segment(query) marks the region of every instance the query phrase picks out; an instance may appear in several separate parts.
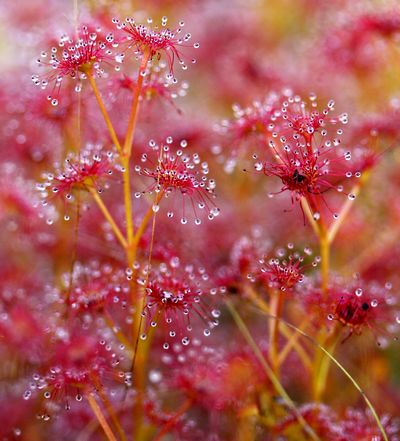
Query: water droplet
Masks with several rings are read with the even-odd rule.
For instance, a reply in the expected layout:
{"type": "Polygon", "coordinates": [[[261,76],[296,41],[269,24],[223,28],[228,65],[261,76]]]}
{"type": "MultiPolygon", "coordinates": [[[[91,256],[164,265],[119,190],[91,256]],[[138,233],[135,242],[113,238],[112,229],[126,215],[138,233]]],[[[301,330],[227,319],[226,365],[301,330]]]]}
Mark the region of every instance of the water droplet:
{"type": "Polygon", "coordinates": [[[362,297],[363,291],[361,288],[359,288],[355,290],[355,292],[356,296],[360,297],[361,295],[362,297]]]}
{"type": "Polygon", "coordinates": [[[371,306],[373,307],[377,307],[378,305],[378,301],[375,299],[371,301],[371,306]]]}
{"type": "Polygon", "coordinates": [[[154,213],[157,213],[158,212],[160,207],[159,206],[158,204],[153,204],[152,209],[154,213]]]}
{"type": "Polygon", "coordinates": [[[150,370],[149,374],[149,378],[150,382],[155,383],[159,383],[162,379],[162,375],[160,371],[153,369],[154,370],[150,370]]]}
{"type": "Polygon", "coordinates": [[[213,309],[211,313],[211,315],[215,318],[219,318],[221,314],[221,311],[217,309],[213,309]]]}

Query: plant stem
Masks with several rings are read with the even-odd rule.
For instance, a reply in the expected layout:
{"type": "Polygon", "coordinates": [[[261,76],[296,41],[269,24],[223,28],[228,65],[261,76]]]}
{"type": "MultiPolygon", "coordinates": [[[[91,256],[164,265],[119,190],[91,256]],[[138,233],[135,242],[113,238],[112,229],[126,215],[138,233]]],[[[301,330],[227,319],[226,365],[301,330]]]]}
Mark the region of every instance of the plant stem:
{"type": "Polygon", "coordinates": [[[133,101],[129,117],[128,126],[126,134],[125,139],[123,150],[123,155],[130,157],[133,140],[137,121],[139,105],[140,97],[142,89],[144,76],[143,75],[147,67],[151,54],[149,50],[146,50],[143,55],[139,69],[137,81],[134,93],[133,101]]]}
{"type": "Polygon", "coordinates": [[[122,148],[115,131],[107,111],[103,101],[100,93],[98,89],[96,81],[91,72],[87,72],[87,77],[91,86],[103,117],[111,137],[112,141],[118,150],[121,155],[122,152],[122,148]]]}
{"type": "Polygon", "coordinates": [[[309,335],[297,327],[286,321],[287,320],[282,319],[288,327],[294,330],[304,337],[324,353],[344,374],[351,382],[355,388],[360,394],[366,403],[372,414],[383,437],[384,441],[389,441],[388,437],[376,411],[373,405],[369,399],[364,391],[357,382],[341,363],[326,349],[321,345],[314,339],[309,335]]]}
{"type": "Polygon", "coordinates": [[[123,429],[116,415],[116,413],[103,388],[101,384],[96,377],[93,377],[93,381],[95,385],[100,398],[110,417],[121,440],[122,441],[127,441],[127,439],[123,429]]]}
{"type": "Polygon", "coordinates": [[[269,321],[270,334],[269,335],[269,353],[272,366],[276,375],[279,379],[279,361],[278,357],[279,329],[279,319],[281,315],[283,307],[283,294],[277,290],[272,290],[271,294],[270,303],[270,312],[275,318],[269,321]]]}
{"type": "Polygon", "coordinates": [[[91,408],[103,430],[106,436],[108,441],[117,441],[117,439],[113,433],[110,426],[106,420],[106,419],[101,409],[96,400],[92,394],[89,394],[87,398],[88,401],[91,408]]]}
{"type": "Polygon", "coordinates": [[[153,207],[153,205],[157,205],[160,201],[164,195],[164,191],[162,189],[156,196],[156,198],[152,206],[149,207],[138,228],[134,236],[133,241],[134,247],[136,248],[138,243],[144,232],[149,222],[154,214],[153,207]]]}
{"type": "MultiPolygon", "coordinates": [[[[344,221],[351,209],[356,199],[347,199],[341,208],[338,219],[333,222],[328,231],[328,239],[331,244],[334,241],[335,237],[344,221]]],[[[367,181],[369,177],[369,173],[367,171],[362,177],[359,183],[352,188],[351,193],[357,197],[359,194],[363,186],[367,181]]]]}
{"type": "Polygon", "coordinates": [[[149,351],[150,351],[153,332],[153,328],[147,333],[147,337],[144,341],[139,338],[138,343],[135,350],[132,371],[135,371],[133,377],[136,394],[135,402],[133,407],[134,425],[134,433],[133,440],[143,440],[144,434],[144,410],[143,412],[147,377],[147,371],[146,369],[149,351]],[[138,369],[133,369],[136,365],[138,369]]]}
{"type": "MultiPolygon", "coordinates": [[[[283,364],[290,353],[292,349],[295,349],[297,344],[300,337],[300,334],[296,333],[293,333],[290,338],[289,337],[286,344],[279,353],[278,362],[280,367],[283,364]]],[[[308,320],[308,316],[302,323],[303,324],[299,325],[300,329],[302,329],[307,323],[309,319],[308,320]]],[[[283,327],[282,324],[281,322],[281,327],[283,327]]],[[[310,362],[310,366],[311,368],[311,364],[310,362]]]]}
{"type": "Polygon", "coordinates": [[[129,156],[123,156],[121,159],[123,170],[123,183],[124,201],[125,209],[126,231],[127,245],[126,250],[128,267],[131,267],[134,261],[135,257],[132,247],[134,232],[133,220],[132,201],[131,191],[130,172],[130,160],[129,156]]]}
{"type": "Polygon", "coordinates": [[[325,226],[321,224],[320,229],[320,233],[319,240],[320,244],[321,266],[321,287],[324,295],[327,294],[329,279],[330,250],[330,243],[328,237],[328,232],[325,226]]]}
{"type": "MultiPolygon", "coordinates": [[[[313,387],[313,397],[315,402],[320,402],[324,393],[326,386],[331,359],[322,352],[318,352],[321,356],[316,357],[316,366],[314,370],[313,387]]],[[[333,354],[337,344],[338,340],[338,336],[333,336],[333,342],[331,337],[327,340],[328,345],[328,349],[329,353],[333,354]],[[331,342],[329,345],[329,340],[331,342]]]]}
{"type": "Polygon", "coordinates": [[[288,407],[292,409],[297,419],[307,434],[315,441],[321,441],[318,436],[305,420],[301,414],[297,409],[294,403],[265,359],[261,351],[258,347],[246,325],[230,301],[226,299],[226,304],[236,324],[255,355],[262,366],[264,370],[278,394],[283,398],[288,407]]]}
{"type": "Polygon", "coordinates": [[[133,349],[131,344],[127,337],[124,334],[117,326],[108,311],[104,309],[104,318],[107,325],[113,332],[117,338],[119,342],[125,346],[125,349],[133,355],[133,349]]]}
{"type": "Polygon", "coordinates": [[[192,401],[189,397],[180,407],[176,413],[162,426],[160,431],[156,436],[153,441],[161,441],[164,435],[168,434],[177,422],[180,417],[191,407],[192,401]]]}
{"type": "MultiPolygon", "coordinates": [[[[312,368],[312,364],[309,356],[303,347],[297,341],[293,339],[293,334],[281,320],[279,326],[280,331],[285,337],[288,341],[290,341],[297,353],[304,366],[309,370],[313,369],[312,368]]],[[[260,309],[274,320],[274,317],[271,315],[269,307],[264,300],[259,297],[255,292],[251,290],[247,290],[246,293],[255,306],[260,309]]]]}
{"type": "Polygon", "coordinates": [[[116,237],[119,241],[124,249],[128,248],[127,247],[127,243],[119,228],[113,218],[111,214],[107,208],[99,195],[97,191],[93,186],[87,185],[86,188],[92,195],[99,208],[110,225],[116,237]]]}

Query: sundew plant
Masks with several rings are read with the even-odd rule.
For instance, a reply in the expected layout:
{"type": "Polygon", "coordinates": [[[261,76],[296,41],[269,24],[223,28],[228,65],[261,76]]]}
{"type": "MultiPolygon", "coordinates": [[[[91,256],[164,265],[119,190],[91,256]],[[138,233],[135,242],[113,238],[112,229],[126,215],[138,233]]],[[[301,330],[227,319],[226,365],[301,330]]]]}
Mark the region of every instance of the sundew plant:
{"type": "Polygon", "coordinates": [[[1,0],[0,5],[0,121],[0,441],[400,441],[400,13],[400,4],[394,0],[147,0],[1,0]]]}

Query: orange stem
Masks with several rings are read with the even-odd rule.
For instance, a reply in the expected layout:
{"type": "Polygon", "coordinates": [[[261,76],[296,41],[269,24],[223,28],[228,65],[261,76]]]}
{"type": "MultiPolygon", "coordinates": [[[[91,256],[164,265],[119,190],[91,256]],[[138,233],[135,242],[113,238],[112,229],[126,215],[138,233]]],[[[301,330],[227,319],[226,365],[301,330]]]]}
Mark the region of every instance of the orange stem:
{"type": "Polygon", "coordinates": [[[115,145],[120,153],[122,153],[122,148],[115,131],[110,118],[107,111],[96,83],[95,79],[91,73],[87,71],[87,77],[91,86],[100,109],[114,145],[115,145]]]}
{"type": "Polygon", "coordinates": [[[113,433],[110,426],[107,421],[101,409],[96,400],[92,394],[89,394],[87,398],[87,399],[92,410],[95,415],[105,434],[108,440],[109,441],[118,441],[114,434],[113,433]]]}
{"type": "Polygon", "coordinates": [[[135,130],[137,121],[139,104],[143,83],[144,78],[143,74],[151,57],[151,54],[149,50],[146,50],[143,55],[143,57],[139,68],[138,75],[137,83],[134,91],[134,95],[128,123],[128,126],[123,149],[123,154],[129,157],[131,153],[131,151],[135,130]]]}
{"type": "Polygon", "coordinates": [[[161,441],[163,436],[169,433],[172,428],[174,427],[177,421],[190,407],[192,403],[192,399],[187,399],[178,410],[177,412],[172,418],[167,421],[153,441],[161,441]]]}

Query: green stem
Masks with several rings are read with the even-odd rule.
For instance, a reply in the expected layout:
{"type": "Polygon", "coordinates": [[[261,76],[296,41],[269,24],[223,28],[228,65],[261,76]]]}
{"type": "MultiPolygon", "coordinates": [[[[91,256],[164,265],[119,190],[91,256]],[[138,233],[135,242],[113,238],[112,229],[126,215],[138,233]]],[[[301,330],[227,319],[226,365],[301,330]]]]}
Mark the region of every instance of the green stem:
{"type": "Polygon", "coordinates": [[[319,437],[309,425],[303,417],[275,374],[273,370],[266,361],[261,351],[258,347],[246,325],[230,301],[226,299],[226,304],[236,324],[257,358],[278,394],[282,397],[286,404],[293,412],[306,433],[315,441],[320,441],[319,437]]]}

